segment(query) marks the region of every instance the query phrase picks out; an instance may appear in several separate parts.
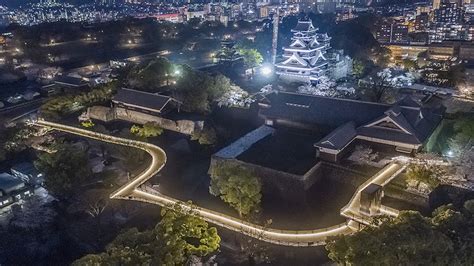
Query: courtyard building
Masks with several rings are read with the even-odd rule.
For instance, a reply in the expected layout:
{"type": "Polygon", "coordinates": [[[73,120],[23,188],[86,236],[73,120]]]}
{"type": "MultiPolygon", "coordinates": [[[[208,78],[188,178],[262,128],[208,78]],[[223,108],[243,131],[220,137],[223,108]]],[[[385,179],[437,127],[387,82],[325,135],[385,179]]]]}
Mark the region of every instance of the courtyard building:
{"type": "Polygon", "coordinates": [[[427,102],[416,101],[409,97],[404,98],[392,105],[354,100],[305,95],[292,93],[279,92],[268,96],[266,101],[261,103],[260,116],[264,119],[266,126],[291,128],[301,130],[321,132],[330,132],[321,139],[315,140],[316,154],[321,159],[336,162],[349,151],[348,147],[358,139],[376,145],[380,144],[392,147],[396,152],[414,153],[420,150],[441,121],[444,113],[444,108],[440,106],[426,106],[427,102]]]}

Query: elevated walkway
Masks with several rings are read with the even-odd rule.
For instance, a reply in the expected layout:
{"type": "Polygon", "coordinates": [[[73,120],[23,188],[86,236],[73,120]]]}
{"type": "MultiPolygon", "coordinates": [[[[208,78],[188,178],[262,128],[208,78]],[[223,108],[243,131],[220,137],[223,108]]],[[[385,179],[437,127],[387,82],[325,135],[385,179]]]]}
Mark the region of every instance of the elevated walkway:
{"type": "MultiPolygon", "coordinates": [[[[150,166],[127,183],[111,194],[110,198],[132,200],[156,204],[168,208],[178,205],[185,211],[202,218],[210,223],[271,243],[289,246],[313,246],[325,244],[328,237],[350,234],[358,230],[361,224],[370,224],[373,215],[361,212],[361,194],[369,185],[385,186],[405,168],[399,163],[395,162],[388,165],[375,175],[370,178],[359,187],[349,203],[341,210],[341,214],[348,218],[347,222],[329,227],[312,230],[280,230],[268,228],[214,211],[187,203],[162,194],[146,185],[144,183],[159,172],[167,162],[166,153],[159,147],[149,143],[112,136],[83,129],[46,121],[39,120],[32,123],[35,125],[49,128],[97,140],[144,150],[151,155],[152,159],[150,166]]],[[[385,214],[396,216],[398,211],[385,206],[376,206],[374,215],[385,214]]]]}

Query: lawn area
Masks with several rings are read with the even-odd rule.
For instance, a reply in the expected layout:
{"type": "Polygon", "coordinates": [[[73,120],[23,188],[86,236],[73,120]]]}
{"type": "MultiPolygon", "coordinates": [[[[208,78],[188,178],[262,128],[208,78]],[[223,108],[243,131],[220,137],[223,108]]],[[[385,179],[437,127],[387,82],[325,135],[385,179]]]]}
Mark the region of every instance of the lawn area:
{"type": "Polygon", "coordinates": [[[443,119],[440,124],[436,129],[428,140],[425,146],[425,151],[431,153],[435,153],[444,154],[449,148],[449,139],[453,137],[455,133],[453,127],[455,120],[447,119],[443,119]]]}

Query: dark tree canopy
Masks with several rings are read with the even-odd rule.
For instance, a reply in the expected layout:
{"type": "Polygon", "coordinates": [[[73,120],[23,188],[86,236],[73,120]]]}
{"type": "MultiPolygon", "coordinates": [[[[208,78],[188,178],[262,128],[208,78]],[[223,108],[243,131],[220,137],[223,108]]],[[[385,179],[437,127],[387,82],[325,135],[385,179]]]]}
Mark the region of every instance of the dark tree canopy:
{"type": "Polygon", "coordinates": [[[258,210],[262,195],[261,192],[262,187],[261,180],[253,173],[249,170],[241,167],[223,164],[216,166],[211,174],[211,183],[210,190],[211,194],[218,196],[225,202],[235,209],[236,209],[240,217],[248,215],[258,210]]]}
{"type": "Polygon", "coordinates": [[[431,217],[423,217],[420,213],[413,211],[402,211],[398,217],[393,219],[388,218],[378,227],[367,227],[352,235],[335,237],[325,246],[329,253],[328,257],[339,264],[364,265],[472,265],[474,261],[474,200],[466,201],[463,208],[457,209],[450,205],[443,206],[435,210],[431,217]]]}
{"type": "Polygon", "coordinates": [[[58,144],[55,153],[42,153],[38,155],[38,159],[35,161],[35,165],[41,172],[45,174],[45,186],[48,191],[57,197],[62,198],[70,198],[75,191],[81,189],[81,186],[92,173],[88,164],[88,158],[86,152],[77,147],[65,144],[58,144]]]}
{"type": "Polygon", "coordinates": [[[153,230],[140,231],[135,228],[130,229],[118,235],[114,241],[107,245],[105,252],[98,254],[89,254],[74,262],[73,265],[179,265],[183,265],[192,256],[204,257],[214,252],[219,248],[220,242],[220,238],[215,227],[209,227],[208,223],[201,219],[192,215],[192,211],[186,211],[178,205],[170,206],[171,209],[162,208],[162,219],[153,230]]]}

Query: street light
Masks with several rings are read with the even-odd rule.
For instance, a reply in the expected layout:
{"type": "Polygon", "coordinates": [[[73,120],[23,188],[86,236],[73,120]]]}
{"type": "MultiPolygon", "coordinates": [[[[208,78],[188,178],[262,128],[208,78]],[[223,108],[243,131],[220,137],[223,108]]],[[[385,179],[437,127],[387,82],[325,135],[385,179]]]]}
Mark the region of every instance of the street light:
{"type": "Polygon", "coordinates": [[[261,74],[268,77],[269,76],[273,73],[273,70],[271,66],[269,65],[266,65],[262,66],[260,70],[261,74]]]}

